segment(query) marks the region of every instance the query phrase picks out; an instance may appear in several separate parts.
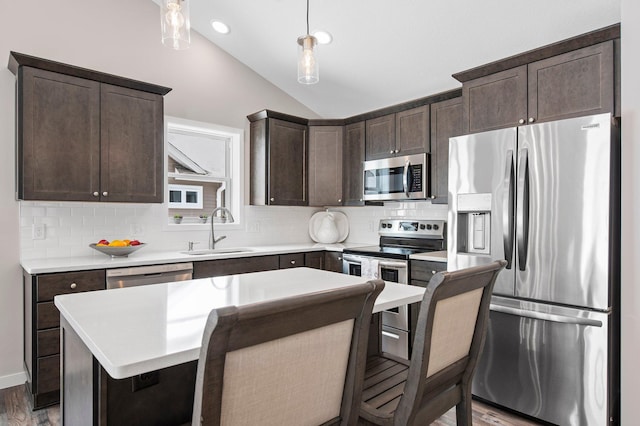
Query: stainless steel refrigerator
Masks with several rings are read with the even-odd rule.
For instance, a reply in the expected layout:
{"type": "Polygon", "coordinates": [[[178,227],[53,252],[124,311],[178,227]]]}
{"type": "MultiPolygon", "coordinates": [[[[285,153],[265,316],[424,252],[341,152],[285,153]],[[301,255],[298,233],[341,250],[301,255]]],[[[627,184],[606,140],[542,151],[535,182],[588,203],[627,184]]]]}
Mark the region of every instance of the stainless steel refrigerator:
{"type": "Polygon", "coordinates": [[[475,396],[551,423],[563,425],[605,425],[618,422],[619,364],[619,186],[619,127],[610,113],[450,138],[449,170],[448,269],[453,270],[489,262],[495,259],[506,259],[508,264],[498,277],[491,306],[490,322],[483,352],[476,371],[472,391],[475,396]]]}

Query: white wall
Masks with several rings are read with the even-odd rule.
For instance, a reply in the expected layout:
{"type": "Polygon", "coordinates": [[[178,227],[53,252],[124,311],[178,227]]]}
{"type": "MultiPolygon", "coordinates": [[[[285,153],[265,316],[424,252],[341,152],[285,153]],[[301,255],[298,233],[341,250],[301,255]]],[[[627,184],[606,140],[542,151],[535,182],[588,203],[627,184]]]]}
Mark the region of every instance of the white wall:
{"type": "Polygon", "coordinates": [[[622,13],[622,121],[622,292],[621,369],[622,415],[620,425],[638,424],[638,407],[637,386],[640,381],[640,264],[640,227],[639,223],[640,213],[640,96],[640,57],[636,54],[640,46],[640,5],[637,0],[621,0],[622,13]]]}

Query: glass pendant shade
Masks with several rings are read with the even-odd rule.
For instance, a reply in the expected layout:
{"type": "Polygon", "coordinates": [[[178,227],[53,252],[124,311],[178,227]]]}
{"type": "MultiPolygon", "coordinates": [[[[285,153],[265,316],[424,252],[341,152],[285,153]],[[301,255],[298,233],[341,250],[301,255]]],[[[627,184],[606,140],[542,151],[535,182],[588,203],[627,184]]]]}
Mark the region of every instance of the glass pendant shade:
{"type": "Polygon", "coordinates": [[[161,17],[162,43],[167,47],[179,50],[188,48],[190,44],[190,23],[189,0],[162,0],[161,7],[161,17]]]}
{"type": "Polygon", "coordinates": [[[299,37],[297,41],[299,46],[298,53],[298,82],[304,84],[316,84],[319,80],[319,70],[318,63],[314,49],[317,44],[317,39],[313,36],[307,34],[307,35],[299,37]]]}

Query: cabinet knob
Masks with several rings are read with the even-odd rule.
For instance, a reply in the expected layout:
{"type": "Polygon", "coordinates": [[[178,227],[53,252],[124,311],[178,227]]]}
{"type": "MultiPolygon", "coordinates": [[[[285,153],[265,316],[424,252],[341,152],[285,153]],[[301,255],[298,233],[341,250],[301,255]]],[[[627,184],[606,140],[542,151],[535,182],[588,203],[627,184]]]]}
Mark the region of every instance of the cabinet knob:
{"type": "Polygon", "coordinates": [[[270,198],[270,201],[273,202],[276,200],[274,198],[270,198]]]}
{"type": "Polygon", "coordinates": [[[530,117],[528,120],[529,123],[533,123],[535,122],[535,118],[534,117],[530,117]]]}
{"type": "Polygon", "coordinates": [[[340,203],[343,201],[340,199],[338,199],[337,202],[340,203]]]}
{"type": "Polygon", "coordinates": [[[105,191],[101,194],[104,196],[108,196],[108,192],[106,191],[105,191]]]}
{"type": "Polygon", "coordinates": [[[290,263],[293,265],[295,265],[296,261],[295,260],[291,260],[290,263]]]}
{"type": "Polygon", "coordinates": [[[338,261],[342,261],[342,257],[341,256],[337,258],[338,261]]]}
{"type": "Polygon", "coordinates": [[[390,154],[394,154],[394,150],[392,150],[388,153],[390,154]]]}
{"type": "Polygon", "coordinates": [[[359,202],[363,202],[363,199],[359,199],[359,202]]]}
{"type": "Polygon", "coordinates": [[[400,150],[396,149],[395,148],[394,153],[399,153],[399,151],[400,150]]]}
{"type": "Polygon", "coordinates": [[[430,197],[431,199],[435,199],[437,197],[435,195],[431,195],[430,197]]]}
{"type": "Polygon", "coordinates": [[[96,191],[95,193],[94,191],[92,195],[95,197],[98,197],[99,196],[99,192],[96,191]]]}
{"type": "Polygon", "coordinates": [[[78,285],[74,282],[70,284],[70,288],[73,289],[75,289],[77,286],[78,285]]]}
{"type": "Polygon", "coordinates": [[[525,124],[526,120],[525,122],[525,119],[521,119],[523,118],[519,119],[518,123],[521,124],[525,124]]]}

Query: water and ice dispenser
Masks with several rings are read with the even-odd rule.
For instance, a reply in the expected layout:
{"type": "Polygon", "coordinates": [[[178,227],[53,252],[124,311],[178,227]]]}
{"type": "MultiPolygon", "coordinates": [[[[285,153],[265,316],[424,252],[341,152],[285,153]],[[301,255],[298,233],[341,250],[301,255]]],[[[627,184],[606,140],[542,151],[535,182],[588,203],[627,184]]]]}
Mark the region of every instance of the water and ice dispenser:
{"type": "Polygon", "coordinates": [[[485,254],[487,255],[491,253],[491,207],[492,195],[488,193],[474,194],[458,194],[457,203],[457,248],[458,253],[477,254],[485,254]]]}

